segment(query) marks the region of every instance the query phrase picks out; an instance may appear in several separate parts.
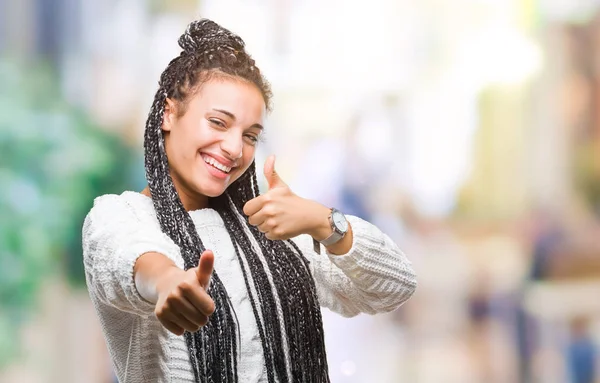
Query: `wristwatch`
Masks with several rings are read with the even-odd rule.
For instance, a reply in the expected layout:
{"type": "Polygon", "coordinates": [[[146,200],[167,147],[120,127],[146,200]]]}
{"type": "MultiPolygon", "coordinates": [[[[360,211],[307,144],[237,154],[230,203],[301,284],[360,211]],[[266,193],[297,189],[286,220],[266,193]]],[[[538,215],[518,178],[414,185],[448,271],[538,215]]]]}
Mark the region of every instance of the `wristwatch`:
{"type": "Polygon", "coordinates": [[[328,218],[331,228],[333,232],[330,236],[320,241],[313,239],[315,251],[320,254],[320,249],[319,242],[326,247],[334,244],[341,240],[344,237],[348,230],[348,222],[344,214],[338,210],[332,207],[330,214],[328,218]]]}
{"type": "Polygon", "coordinates": [[[330,225],[333,231],[331,235],[323,240],[319,242],[325,246],[329,246],[335,244],[343,238],[347,232],[348,228],[348,222],[344,214],[338,210],[332,207],[329,217],[328,217],[330,225]]]}

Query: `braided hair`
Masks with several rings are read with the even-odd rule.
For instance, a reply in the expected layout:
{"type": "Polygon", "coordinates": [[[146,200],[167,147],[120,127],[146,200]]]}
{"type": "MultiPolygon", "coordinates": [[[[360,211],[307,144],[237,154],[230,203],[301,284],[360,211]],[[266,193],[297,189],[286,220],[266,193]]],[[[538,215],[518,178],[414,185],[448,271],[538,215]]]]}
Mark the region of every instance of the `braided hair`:
{"type": "MultiPolygon", "coordinates": [[[[329,382],[321,314],[314,281],[309,270],[308,262],[293,241],[271,241],[255,227],[249,224],[242,210],[245,203],[259,195],[255,162],[222,195],[209,199],[209,206],[220,214],[228,232],[242,271],[262,345],[268,382],[329,382]]],[[[261,92],[269,111],[271,94],[269,85],[245,49],[245,44],[240,37],[210,20],[202,19],[191,23],[178,41],[183,52],[170,62],[160,77],[159,85],[146,123],[144,139],[146,176],[153,202],[161,228],[180,248],[186,270],[198,266],[200,255],[205,249],[192,220],[182,203],[172,180],[161,127],[167,98],[179,103],[178,113],[184,113],[189,96],[213,76],[229,76],[253,83],[261,92]]],[[[196,382],[238,382],[239,327],[234,309],[224,285],[215,269],[208,292],[214,301],[216,309],[206,325],[194,333],[185,332],[185,337],[196,382]]]]}

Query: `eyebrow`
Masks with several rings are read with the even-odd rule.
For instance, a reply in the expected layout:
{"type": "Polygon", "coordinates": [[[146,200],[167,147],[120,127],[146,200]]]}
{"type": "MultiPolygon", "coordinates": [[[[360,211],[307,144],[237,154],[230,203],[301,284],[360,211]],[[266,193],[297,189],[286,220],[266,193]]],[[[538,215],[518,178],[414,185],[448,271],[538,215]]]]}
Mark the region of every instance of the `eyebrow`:
{"type": "MultiPolygon", "coordinates": [[[[226,110],[213,108],[213,111],[215,111],[226,115],[234,121],[236,120],[236,116],[232,113],[226,110]]],[[[249,127],[252,128],[257,128],[261,130],[264,130],[264,127],[260,124],[256,123],[249,127]]]]}

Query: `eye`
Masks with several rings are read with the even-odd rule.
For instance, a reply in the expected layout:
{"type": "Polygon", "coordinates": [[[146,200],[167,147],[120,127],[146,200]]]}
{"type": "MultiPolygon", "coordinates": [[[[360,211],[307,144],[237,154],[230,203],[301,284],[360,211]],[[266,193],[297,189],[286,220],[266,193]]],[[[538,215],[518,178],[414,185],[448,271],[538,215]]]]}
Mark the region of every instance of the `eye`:
{"type": "Polygon", "coordinates": [[[226,128],[226,126],[224,122],[218,119],[210,118],[208,120],[211,125],[216,126],[220,128],[226,128]]]}
{"type": "Polygon", "coordinates": [[[251,145],[256,145],[259,139],[256,135],[251,134],[247,134],[243,136],[251,145]]]}

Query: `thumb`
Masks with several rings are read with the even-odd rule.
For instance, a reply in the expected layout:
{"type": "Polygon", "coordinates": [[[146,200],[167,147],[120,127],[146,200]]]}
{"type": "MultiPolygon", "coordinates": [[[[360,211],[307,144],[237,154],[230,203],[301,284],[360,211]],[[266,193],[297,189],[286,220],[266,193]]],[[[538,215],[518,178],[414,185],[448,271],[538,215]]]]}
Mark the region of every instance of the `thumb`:
{"type": "Polygon", "coordinates": [[[199,264],[197,268],[197,277],[200,284],[205,290],[208,290],[209,285],[211,277],[213,271],[214,259],[214,253],[210,250],[205,250],[200,257],[199,264]]]}
{"type": "Polygon", "coordinates": [[[264,174],[267,181],[270,189],[280,186],[287,186],[281,179],[275,169],[275,155],[270,155],[267,159],[264,166],[264,174]]]}

